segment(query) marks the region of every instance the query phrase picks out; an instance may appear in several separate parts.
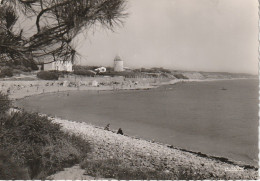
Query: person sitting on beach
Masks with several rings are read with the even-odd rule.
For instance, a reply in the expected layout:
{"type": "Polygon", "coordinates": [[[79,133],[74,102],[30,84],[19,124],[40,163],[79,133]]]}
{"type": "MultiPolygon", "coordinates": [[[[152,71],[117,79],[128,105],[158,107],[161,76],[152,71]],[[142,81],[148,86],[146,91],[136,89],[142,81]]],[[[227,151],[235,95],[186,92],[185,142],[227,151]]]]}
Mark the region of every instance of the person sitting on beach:
{"type": "Polygon", "coordinates": [[[121,128],[119,128],[117,134],[119,134],[123,135],[123,132],[121,128]]]}
{"type": "Polygon", "coordinates": [[[104,129],[105,130],[110,131],[109,126],[111,125],[109,124],[108,123],[104,129]]]}

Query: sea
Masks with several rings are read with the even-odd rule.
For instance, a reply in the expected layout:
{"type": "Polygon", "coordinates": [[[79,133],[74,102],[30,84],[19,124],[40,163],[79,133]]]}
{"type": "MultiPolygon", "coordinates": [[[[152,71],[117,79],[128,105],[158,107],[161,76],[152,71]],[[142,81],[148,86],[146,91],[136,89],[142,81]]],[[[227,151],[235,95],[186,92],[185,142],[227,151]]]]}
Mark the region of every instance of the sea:
{"type": "Polygon", "coordinates": [[[181,148],[214,156],[221,156],[242,164],[258,165],[258,80],[254,79],[242,79],[240,80],[226,80],[195,82],[185,82],[162,86],[154,89],[146,90],[126,90],[104,91],[77,91],[46,94],[28,97],[17,101],[16,104],[28,111],[45,113],[49,115],[80,122],[86,122],[97,126],[104,127],[110,123],[110,128],[116,130],[121,128],[125,134],[170,145],[181,148]]]}

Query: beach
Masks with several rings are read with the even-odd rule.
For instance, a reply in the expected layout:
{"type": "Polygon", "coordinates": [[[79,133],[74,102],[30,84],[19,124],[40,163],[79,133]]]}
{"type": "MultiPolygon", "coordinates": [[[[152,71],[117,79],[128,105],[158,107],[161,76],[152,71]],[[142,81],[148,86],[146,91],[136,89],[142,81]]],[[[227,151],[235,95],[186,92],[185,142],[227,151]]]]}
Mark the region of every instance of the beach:
{"type": "Polygon", "coordinates": [[[15,100],[16,99],[20,99],[29,96],[42,94],[59,92],[66,91],[92,90],[97,91],[113,90],[124,89],[147,89],[152,88],[156,85],[140,84],[135,84],[135,82],[129,82],[123,85],[121,84],[99,85],[94,82],[95,85],[92,85],[92,82],[85,84],[81,82],[77,82],[77,84],[72,82],[66,81],[54,81],[36,80],[33,80],[29,81],[0,81],[0,85],[1,89],[2,92],[8,94],[11,99],[15,100]]]}
{"type": "MultiPolygon", "coordinates": [[[[0,79],[0,89],[2,93],[8,94],[10,99],[16,100],[17,99],[21,99],[30,96],[43,94],[50,93],[62,92],[67,91],[78,91],[82,90],[84,91],[88,90],[99,91],[106,91],[110,90],[114,91],[121,90],[128,90],[149,89],[164,85],[171,85],[175,84],[179,82],[195,82],[216,81],[225,80],[225,78],[212,78],[200,79],[194,76],[188,79],[157,78],[135,78],[113,77],[91,77],[73,76],[61,78],[58,80],[42,80],[38,79],[34,76],[20,76],[16,78],[8,78],[0,79]]],[[[226,78],[226,80],[239,79],[246,79],[244,78],[226,78]]]]}
{"type": "MultiPolygon", "coordinates": [[[[186,168],[205,175],[207,179],[214,178],[245,179],[257,179],[257,172],[253,169],[247,169],[240,166],[227,163],[212,159],[200,157],[198,155],[186,152],[176,149],[169,148],[165,145],[160,144],[147,141],[141,139],[137,139],[126,136],[116,134],[110,131],[106,131],[103,129],[84,123],[80,123],[56,118],[52,118],[54,123],[59,123],[64,131],[78,135],[82,137],[93,145],[93,152],[88,156],[92,159],[111,159],[115,158],[123,160],[125,164],[137,167],[146,167],[154,169],[163,168],[165,172],[179,172],[181,168],[186,168]]],[[[49,178],[55,179],[55,174],[49,178]]],[[[56,175],[58,179],[62,177],[56,175]]]]}
{"type": "MultiPolygon", "coordinates": [[[[146,166],[150,168],[165,167],[165,171],[175,172],[177,168],[183,167],[195,169],[199,172],[208,174],[208,178],[219,178],[225,175],[228,175],[230,179],[237,179],[242,178],[247,179],[253,179],[257,177],[257,170],[245,168],[243,165],[238,165],[231,163],[224,162],[210,158],[204,158],[196,154],[185,151],[181,151],[180,149],[173,149],[168,147],[167,144],[163,144],[132,138],[128,136],[122,136],[111,132],[105,131],[102,128],[90,125],[87,123],[80,123],[58,118],[53,118],[54,122],[61,124],[64,130],[81,136],[88,141],[92,143],[94,150],[91,156],[94,159],[102,158],[109,159],[118,156],[125,161],[124,162],[137,166],[146,166]]],[[[14,94],[10,93],[10,97],[17,99],[32,95],[41,94],[44,96],[46,94],[65,91],[82,92],[76,87],[58,86],[48,86],[52,83],[58,85],[56,81],[41,81],[41,90],[45,89],[45,92],[37,91],[37,86],[27,92],[26,88],[30,87],[33,82],[23,82],[27,85],[23,90],[21,95],[20,93],[14,94]],[[57,87],[59,88],[57,92],[57,87]]],[[[105,90],[109,91],[113,90],[113,92],[119,90],[120,86],[116,90],[114,86],[82,86],[80,90],[93,90],[95,92],[105,90]]],[[[126,89],[151,89],[167,83],[140,85],[133,83],[133,87],[123,87],[126,89]]],[[[63,172],[64,174],[53,176],[52,178],[62,179],[61,175],[67,175],[63,172]]],[[[182,80],[173,80],[167,84],[174,84],[182,80]]],[[[11,82],[10,85],[20,85],[19,82],[11,82]]],[[[77,178],[84,178],[84,173],[83,176],[77,178]]],[[[6,86],[8,82],[4,82],[6,86]]],[[[66,96],[66,92],[62,93],[66,96]]],[[[39,82],[37,82],[38,86],[39,82]]]]}
{"type": "Polygon", "coordinates": [[[43,113],[65,119],[89,123],[97,126],[104,127],[109,123],[111,129],[116,129],[122,128],[125,134],[170,145],[188,150],[215,156],[228,158],[236,162],[258,166],[258,152],[257,141],[258,127],[257,116],[258,112],[257,107],[257,80],[223,80],[221,81],[208,81],[179,83],[171,85],[164,85],[152,89],[146,90],[88,91],[75,91],[44,94],[30,97],[16,101],[18,107],[24,108],[26,111],[43,113]]]}

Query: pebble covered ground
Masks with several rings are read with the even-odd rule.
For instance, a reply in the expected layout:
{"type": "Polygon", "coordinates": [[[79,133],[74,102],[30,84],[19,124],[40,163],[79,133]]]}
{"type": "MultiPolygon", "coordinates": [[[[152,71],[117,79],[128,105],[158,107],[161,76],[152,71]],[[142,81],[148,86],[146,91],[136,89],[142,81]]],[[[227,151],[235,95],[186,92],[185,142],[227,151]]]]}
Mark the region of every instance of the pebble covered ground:
{"type": "Polygon", "coordinates": [[[92,145],[93,150],[90,156],[93,159],[112,159],[114,158],[123,160],[124,164],[136,167],[146,167],[150,169],[161,169],[166,173],[177,173],[184,168],[192,170],[192,173],[204,174],[207,179],[258,179],[258,172],[253,169],[246,169],[242,167],[212,159],[201,157],[195,154],[186,152],[159,144],[140,139],[130,138],[132,137],[117,134],[88,124],[83,122],[82,123],[65,120],[58,118],[51,118],[53,122],[60,124],[63,130],[70,133],[73,133],[82,137],[92,145]]]}
{"type": "Polygon", "coordinates": [[[76,165],[70,168],[65,168],[64,171],[61,171],[48,177],[47,179],[50,180],[94,180],[99,179],[101,178],[97,178],[89,176],[84,174],[85,170],[80,168],[80,166],[78,165],[76,165]]]}

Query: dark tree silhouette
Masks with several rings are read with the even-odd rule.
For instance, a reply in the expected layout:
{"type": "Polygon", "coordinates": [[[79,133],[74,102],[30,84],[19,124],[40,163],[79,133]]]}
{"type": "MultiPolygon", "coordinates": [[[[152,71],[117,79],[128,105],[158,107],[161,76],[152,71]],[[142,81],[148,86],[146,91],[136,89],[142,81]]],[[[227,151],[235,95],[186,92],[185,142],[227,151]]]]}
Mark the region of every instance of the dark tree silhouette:
{"type": "Polygon", "coordinates": [[[38,63],[44,60],[57,61],[74,61],[76,53],[75,49],[72,45],[72,40],[80,33],[90,29],[93,25],[98,24],[106,28],[113,30],[114,27],[123,23],[122,21],[127,15],[125,11],[126,0],[0,0],[0,62],[8,62],[14,64],[19,64],[28,65],[32,63],[38,63]],[[19,17],[33,21],[34,31],[33,33],[24,32],[21,26],[17,26],[19,17]]]}

